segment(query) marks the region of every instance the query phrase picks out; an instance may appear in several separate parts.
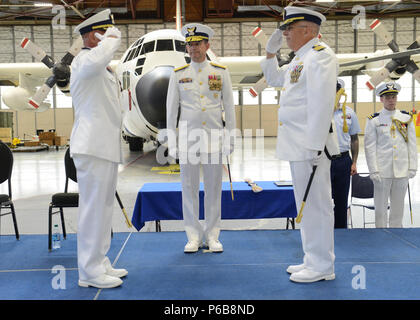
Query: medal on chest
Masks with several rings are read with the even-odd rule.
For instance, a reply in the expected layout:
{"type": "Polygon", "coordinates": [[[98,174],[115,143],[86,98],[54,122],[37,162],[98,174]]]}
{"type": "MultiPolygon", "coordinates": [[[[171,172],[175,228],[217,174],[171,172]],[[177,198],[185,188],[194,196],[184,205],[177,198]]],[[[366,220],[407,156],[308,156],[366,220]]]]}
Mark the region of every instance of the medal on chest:
{"type": "Polygon", "coordinates": [[[290,82],[293,83],[297,83],[301,74],[301,73],[303,69],[303,64],[302,62],[296,65],[295,65],[290,73],[290,82]]]}
{"type": "Polygon", "coordinates": [[[222,87],[222,80],[220,75],[210,75],[208,76],[208,80],[209,90],[212,91],[221,91],[222,87]]]}

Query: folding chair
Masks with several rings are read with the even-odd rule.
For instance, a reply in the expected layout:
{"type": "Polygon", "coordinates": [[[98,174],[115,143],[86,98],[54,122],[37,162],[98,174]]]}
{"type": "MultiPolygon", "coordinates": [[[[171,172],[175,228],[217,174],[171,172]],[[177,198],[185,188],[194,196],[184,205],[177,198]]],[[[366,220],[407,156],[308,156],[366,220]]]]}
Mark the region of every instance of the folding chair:
{"type": "Polygon", "coordinates": [[[350,210],[350,214],[351,224],[353,224],[352,219],[351,207],[354,206],[363,207],[363,227],[365,228],[367,224],[373,224],[376,222],[366,222],[366,209],[374,211],[375,210],[374,201],[374,185],[372,181],[369,176],[369,173],[360,173],[352,176],[351,181],[351,198],[349,210],[350,210]]]}
{"type": "Polygon", "coordinates": [[[7,145],[0,140],[0,184],[6,181],[8,182],[8,194],[0,194],[0,218],[5,215],[11,214],[12,216],[14,227],[16,239],[19,240],[19,235],[14,205],[12,201],[12,197],[11,178],[13,167],[13,155],[11,151],[7,145]],[[10,212],[2,213],[1,212],[2,209],[10,209],[10,212]]]}
{"type": "Polygon", "coordinates": [[[64,157],[66,177],[65,184],[64,193],[57,193],[53,195],[49,206],[48,223],[48,248],[51,252],[52,246],[52,218],[55,213],[60,213],[61,223],[62,228],[63,238],[66,239],[66,232],[63,208],[74,207],[78,207],[79,193],[68,193],[68,185],[69,179],[77,183],[77,179],[76,170],[73,160],[70,156],[70,148],[68,148],[66,152],[64,157]],[[57,212],[52,210],[58,208],[57,212]]]}

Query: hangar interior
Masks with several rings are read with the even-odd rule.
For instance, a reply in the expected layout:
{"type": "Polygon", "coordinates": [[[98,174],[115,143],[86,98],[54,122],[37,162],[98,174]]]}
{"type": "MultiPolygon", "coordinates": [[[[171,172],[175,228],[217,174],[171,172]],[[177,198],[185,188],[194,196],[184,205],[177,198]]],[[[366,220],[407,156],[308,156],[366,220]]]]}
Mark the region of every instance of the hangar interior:
{"type": "MultiPolygon", "coordinates": [[[[122,45],[114,59],[119,60],[133,43],[143,35],[154,30],[175,28],[175,0],[163,1],[156,0],[120,1],[111,0],[101,4],[88,1],[68,1],[65,6],[66,20],[63,26],[52,25],[51,20],[56,14],[51,7],[38,9],[33,1],[26,1],[26,5],[12,7],[13,1],[9,1],[10,8],[0,8],[0,63],[14,64],[35,61],[20,45],[22,39],[27,36],[55,59],[60,59],[69,47],[76,35],[72,32],[81,19],[71,5],[84,14],[91,14],[109,6],[112,10],[117,24],[122,34],[122,45]]],[[[295,1],[297,5],[318,7],[328,18],[321,28],[322,38],[337,54],[371,52],[389,48],[369,28],[369,24],[379,17],[403,51],[420,35],[420,5],[415,1],[340,1],[336,2],[314,1],[295,1]],[[362,6],[366,12],[365,20],[355,29],[351,23],[358,12],[352,13],[354,6],[362,6]]],[[[211,48],[217,56],[262,56],[265,52],[250,33],[259,25],[269,36],[281,22],[281,15],[276,8],[283,7],[294,1],[277,1],[243,0],[221,1],[214,0],[200,1],[186,0],[181,2],[185,22],[199,21],[205,23],[214,29],[215,35],[211,42],[211,48]]],[[[264,129],[265,156],[244,157],[243,153],[234,153],[232,161],[232,178],[241,181],[247,177],[257,180],[290,179],[288,164],[274,158],[279,90],[268,88],[255,98],[250,95],[247,87],[234,88],[237,124],[238,129],[251,129],[255,136],[256,129],[264,129]]],[[[14,198],[18,201],[19,223],[28,226],[22,228],[22,232],[33,233],[46,233],[46,210],[51,194],[63,188],[64,171],[62,162],[64,149],[39,153],[15,153],[14,187],[14,198]],[[37,213],[32,212],[35,206],[37,213]]],[[[45,112],[17,111],[10,110],[2,101],[0,112],[13,112],[13,136],[24,140],[36,134],[37,130],[55,130],[57,135],[69,138],[74,119],[71,99],[54,87],[48,98],[51,108],[45,112]]],[[[154,144],[145,145],[143,153],[132,153],[124,144],[125,162],[121,167],[119,186],[128,212],[132,210],[137,192],[143,183],[151,181],[179,181],[179,175],[160,175],[150,171],[155,164],[154,144]],[[138,178],[133,181],[129,176],[133,174],[138,178]]],[[[342,74],[350,106],[356,111],[361,129],[358,168],[360,173],[367,171],[363,147],[363,133],[367,116],[383,108],[373,92],[368,90],[365,83],[370,77],[359,72],[342,74]]],[[[407,72],[398,80],[402,87],[397,108],[410,111],[420,109],[420,84],[416,82],[411,73],[407,72]]],[[[411,199],[414,213],[420,208],[417,201],[420,188],[420,179],[417,175],[411,182],[411,199]]],[[[243,228],[271,228],[284,227],[284,221],[263,221],[257,225],[251,221],[243,223],[243,228]]],[[[1,234],[13,233],[13,229],[5,217],[1,227],[1,234]]],[[[116,213],[116,231],[127,230],[122,218],[116,213]]],[[[182,230],[182,223],[161,222],[170,229],[182,230]]],[[[225,221],[226,228],[237,228],[237,221],[225,221]]],[[[71,229],[76,232],[76,215],[72,214],[71,229]]],[[[410,228],[409,213],[405,214],[404,225],[410,228]]],[[[0,91],[12,84],[2,81],[0,91]]],[[[144,231],[154,230],[154,224],[145,226],[144,231]]],[[[414,218],[414,226],[420,225],[420,218],[414,218]]],[[[61,1],[46,1],[51,4],[62,5],[61,1]]],[[[282,52],[288,53],[289,49],[283,43],[282,52]]],[[[406,212],[410,209],[406,198],[406,212]]],[[[360,227],[360,221],[354,224],[360,227]]],[[[254,146],[257,139],[252,139],[254,146]]]]}

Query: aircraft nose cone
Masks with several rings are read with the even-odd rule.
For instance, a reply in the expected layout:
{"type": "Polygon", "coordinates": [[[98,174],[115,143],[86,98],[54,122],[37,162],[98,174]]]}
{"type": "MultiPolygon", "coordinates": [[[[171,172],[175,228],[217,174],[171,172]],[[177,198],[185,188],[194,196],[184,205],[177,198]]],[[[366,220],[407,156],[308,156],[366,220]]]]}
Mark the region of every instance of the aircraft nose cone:
{"type": "Polygon", "coordinates": [[[173,68],[170,66],[160,66],[145,74],[141,77],[136,86],[136,94],[138,105],[143,116],[150,124],[159,129],[166,128],[166,104],[167,92],[169,81],[173,68]]]}

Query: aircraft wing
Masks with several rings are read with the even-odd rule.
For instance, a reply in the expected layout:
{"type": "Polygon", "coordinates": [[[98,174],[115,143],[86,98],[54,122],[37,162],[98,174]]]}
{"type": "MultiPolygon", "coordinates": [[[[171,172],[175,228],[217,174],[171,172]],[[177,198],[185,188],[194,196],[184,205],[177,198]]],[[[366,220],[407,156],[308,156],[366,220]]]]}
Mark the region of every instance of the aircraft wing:
{"type": "Polygon", "coordinates": [[[19,84],[20,75],[22,75],[26,78],[30,80],[35,85],[40,85],[44,82],[47,77],[51,75],[51,70],[42,63],[0,63],[0,85],[11,85],[18,86],[19,84]]]}

